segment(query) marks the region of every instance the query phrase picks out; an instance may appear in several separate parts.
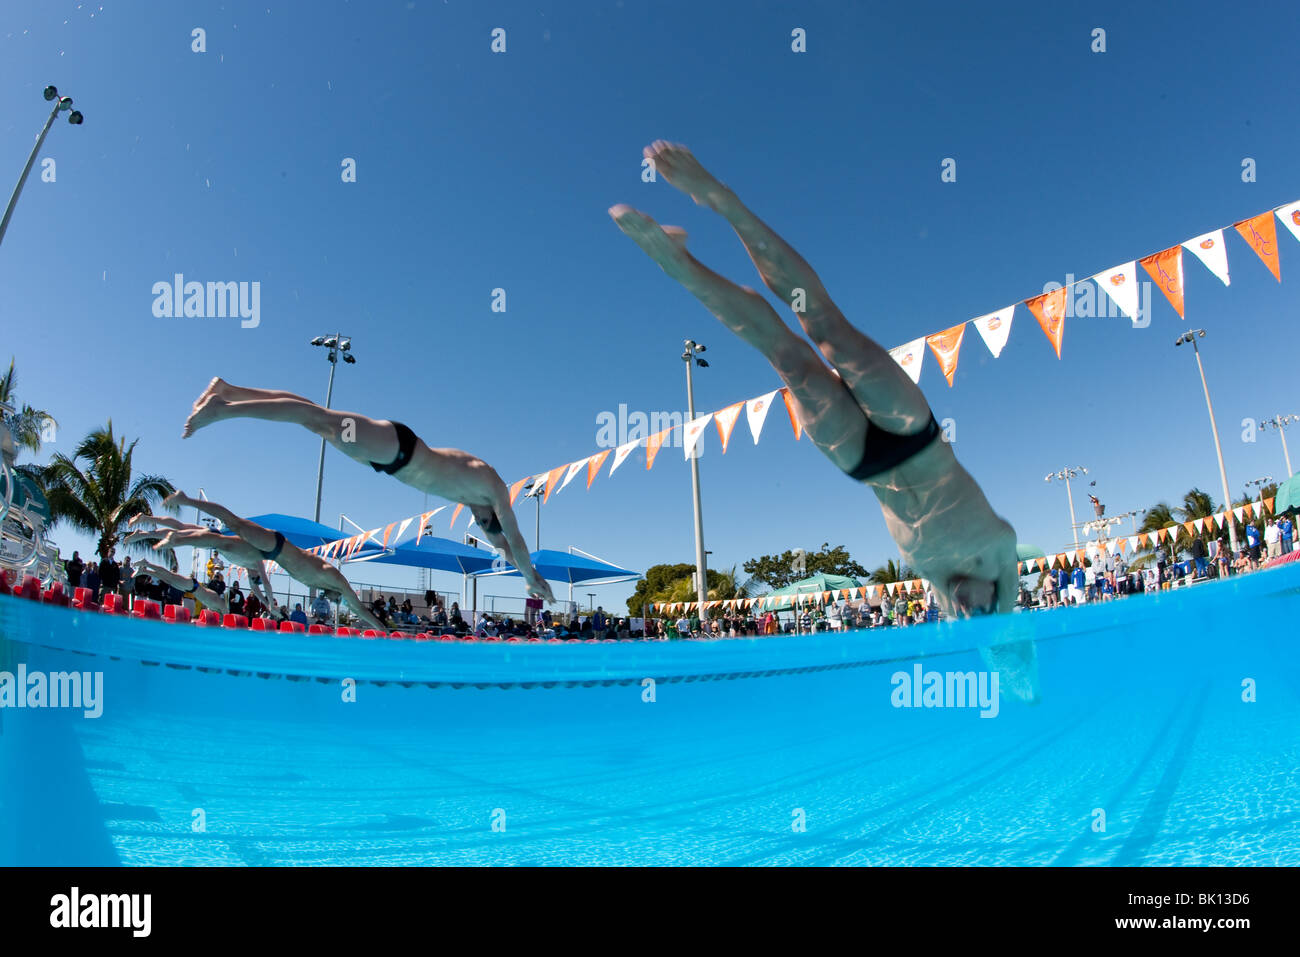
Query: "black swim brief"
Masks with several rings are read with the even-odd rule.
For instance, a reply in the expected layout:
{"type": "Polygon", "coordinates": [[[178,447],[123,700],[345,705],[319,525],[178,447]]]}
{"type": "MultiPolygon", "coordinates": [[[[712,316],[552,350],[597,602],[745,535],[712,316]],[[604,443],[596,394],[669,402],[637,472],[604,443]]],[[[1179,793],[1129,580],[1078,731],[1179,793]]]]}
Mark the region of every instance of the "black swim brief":
{"type": "Polygon", "coordinates": [[[275,561],[281,552],[285,544],[286,540],[282,533],[275,531],[275,547],[269,552],[258,550],[266,561],[275,561]]]}
{"type": "Polygon", "coordinates": [[[417,438],[410,428],[399,422],[393,422],[398,441],[398,450],[397,455],[389,464],[383,464],[371,462],[371,466],[375,471],[394,475],[411,461],[417,438]]]}
{"type": "Polygon", "coordinates": [[[929,422],[920,432],[904,435],[893,433],[868,423],[862,458],[857,466],[846,474],[860,482],[895,468],[918,454],[930,445],[940,434],[941,430],[932,412],[929,422]]]}
{"type": "Polygon", "coordinates": [[[489,516],[486,522],[479,522],[483,530],[486,534],[501,534],[503,529],[495,510],[489,512],[489,516]]]}

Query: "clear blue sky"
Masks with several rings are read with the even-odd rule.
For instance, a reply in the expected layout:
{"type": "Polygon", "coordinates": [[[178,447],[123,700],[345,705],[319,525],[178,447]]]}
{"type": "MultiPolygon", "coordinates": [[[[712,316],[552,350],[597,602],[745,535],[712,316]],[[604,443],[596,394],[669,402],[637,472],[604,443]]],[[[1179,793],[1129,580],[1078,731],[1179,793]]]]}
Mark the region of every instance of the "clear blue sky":
{"type": "MultiPolygon", "coordinates": [[[[339,368],[334,405],[408,423],[428,442],[478,453],[510,481],[593,453],[601,411],[683,409],[682,339],[706,342],[711,366],[696,375],[697,407],[709,411],[778,386],[774,373],[616,230],[605,209],[623,201],[688,229],[696,256],[733,279],[758,286],[757,275],[728,227],[665,184],[640,182],[640,148],[658,137],[686,143],[813,264],[849,319],[889,347],[1040,293],[1045,282],[1094,273],[1300,197],[1296,4],[932,4],[597,2],[7,3],[0,17],[0,163],[6,195],[47,112],[40,89],[53,82],[86,113],[80,129],[59,121],[40,155],[57,161],[56,183],[32,176],[0,253],[0,328],[20,370],[22,399],[53,412],[63,426],[49,452],[65,450],[110,415],[119,433],[140,438],[137,464],[245,513],[312,513],[318,440],[290,426],[231,421],[181,441],[188,406],[211,376],[324,398],[328,366],[309,338],[340,329],[353,337],[359,365],[339,368]],[[261,327],[226,319],[155,319],[151,287],[181,271],[188,279],[261,282],[261,327]],[[507,29],[507,53],[489,52],[492,28],[507,29]],[[356,158],[359,182],[341,183],[342,158],[356,158]],[[793,28],[806,29],[808,53],[790,52],[793,28]],[[1106,29],[1107,53],[1090,52],[1092,28],[1106,29]],[[191,53],[192,28],[206,29],[207,53],[191,53]],[[943,158],[957,160],[957,183],[940,182],[943,158]],[[490,311],[494,287],[507,290],[506,313],[490,311]],[[1256,160],[1257,182],[1242,183],[1243,158],[1256,160]]],[[[1222,498],[1207,417],[1191,353],[1172,344],[1181,329],[1199,325],[1234,497],[1251,477],[1284,475],[1278,438],[1240,441],[1242,417],[1298,411],[1295,332],[1300,301],[1300,247],[1279,228],[1281,286],[1236,234],[1229,235],[1230,289],[1187,256],[1187,323],[1158,296],[1149,329],[1118,320],[1068,320],[1061,362],[1023,307],[1000,360],[970,330],[952,390],[929,356],[922,384],[939,417],[957,421],[956,452],[1024,540],[1054,551],[1069,541],[1065,491],[1042,476],[1067,464],[1087,464],[1111,513],[1143,507],[1197,485],[1222,498]]],[[[845,544],[868,567],[896,554],[874,499],[774,418],[758,448],[741,425],[725,458],[711,434],[702,464],[706,542],[714,568],[793,547],[845,544]]],[[[632,568],[693,559],[690,472],[677,449],[647,473],[642,452],[587,493],[578,479],[542,509],[543,546],[578,546],[632,568]]],[[[323,518],[333,524],[341,510],[367,528],[421,511],[422,494],[328,451],[323,518]]],[[[413,586],[416,572],[361,570],[354,578],[413,586]]],[[[602,588],[596,600],[620,609],[629,585],[602,588]]],[[[63,552],[91,543],[63,529],[63,552]]],[[[517,509],[531,544],[533,504],[517,509]]]]}

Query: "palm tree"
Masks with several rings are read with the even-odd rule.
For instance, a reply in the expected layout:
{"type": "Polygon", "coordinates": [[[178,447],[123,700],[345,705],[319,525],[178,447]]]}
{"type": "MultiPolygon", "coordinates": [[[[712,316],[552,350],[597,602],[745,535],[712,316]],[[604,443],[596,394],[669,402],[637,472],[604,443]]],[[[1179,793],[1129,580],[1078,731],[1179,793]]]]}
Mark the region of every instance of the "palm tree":
{"type": "Polygon", "coordinates": [[[17,448],[27,450],[34,454],[39,453],[42,445],[43,436],[48,428],[58,426],[53,418],[43,410],[37,410],[25,404],[20,407],[16,397],[17,385],[15,363],[12,357],[8,369],[0,378],[0,404],[19,410],[13,412],[3,411],[3,422],[9,429],[17,448]]]}
{"type": "Polygon", "coordinates": [[[162,476],[147,474],[132,478],[132,458],[138,439],[128,444],[114,435],[111,418],[106,427],[92,431],[77,447],[71,459],[59,452],[40,473],[49,502],[54,523],[65,521],[80,532],[98,535],[97,551],[101,559],[117,544],[133,516],[153,513],[153,508],[176,489],[162,476]]]}
{"type": "Polygon", "coordinates": [[[1156,534],[1161,529],[1165,529],[1178,525],[1173,508],[1166,502],[1161,501],[1155,504],[1144,513],[1142,522],[1138,529],[1138,534],[1151,534],[1148,546],[1137,549],[1130,564],[1135,569],[1141,569],[1153,559],[1157,541],[1156,534]]]}
{"type": "Polygon", "coordinates": [[[905,565],[900,567],[892,558],[883,565],[878,567],[870,573],[869,582],[876,584],[887,584],[916,579],[920,577],[914,570],[905,565]]]}
{"type": "Polygon", "coordinates": [[[1182,505],[1176,509],[1179,519],[1183,522],[1191,521],[1200,518],[1206,518],[1216,513],[1216,507],[1212,497],[1207,493],[1197,488],[1193,488],[1184,495],[1182,505]]]}

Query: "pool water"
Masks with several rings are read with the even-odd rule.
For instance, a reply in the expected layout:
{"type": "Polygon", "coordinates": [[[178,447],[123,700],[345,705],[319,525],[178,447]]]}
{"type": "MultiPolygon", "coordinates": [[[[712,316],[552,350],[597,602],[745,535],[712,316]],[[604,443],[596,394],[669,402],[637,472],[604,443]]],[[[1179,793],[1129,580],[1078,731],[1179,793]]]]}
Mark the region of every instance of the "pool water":
{"type": "MultiPolygon", "coordinates": [[[[1300,564],[1240,578],[1086,607],[902,629],[708,642],[529,645],[422,643],[258,634],[135,621],[0,598],[0,672],[103,672],[103,714],[93,719],[74,709],[0,708],[0,864],[520,864],[1026,864],[1107,865],[1300,864],[1300,564]],[[1028,705],[1005,692],[993,718],[972,707],[895,707],[895,673],[988,671],[981,645],[1033,641],[1038,704],[1028,705]]],[[[1032,674],[1000,680],[1023,693],[1032,674]]]]}

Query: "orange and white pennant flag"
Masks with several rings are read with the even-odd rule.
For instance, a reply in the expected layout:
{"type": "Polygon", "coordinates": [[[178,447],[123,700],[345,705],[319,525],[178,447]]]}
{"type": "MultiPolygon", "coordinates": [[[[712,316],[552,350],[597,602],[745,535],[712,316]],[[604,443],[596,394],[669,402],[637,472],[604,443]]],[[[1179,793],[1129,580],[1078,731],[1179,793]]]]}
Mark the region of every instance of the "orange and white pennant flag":
{"type": "Polygon", "coordinates": [[[1254,250],[1280,283],[1280,266],[1276,238],[1276,229],[1272,210],[1233,225],[1254,250]]]}
{"type": "Polygon", "coordinates": [[[591,485],[607,457],[610,455],[610,450],[607,449],[591,456],[587,460],[588,475],[587,476],[587,488],[590,489],[591,485]]]}
{"type": "Polygon", "coordinates": [[[411,517],[401,521],[397,531],[395,541],[400,541],[403,535],[415,518],[411,517]]]}
{"type": "Polygon", "coordinates": [[[953,385],[953,379],[958,362],[958,358],[964,335],[966,324],[962,323],[946,330],[926,337],[926,342],[939,362],[943,373],[950,387],[953,385]]]}
{"type": "Polygon", "coordinates": [[[1139,292],[1136,277],[1136,260],[1101,272],[1089,278],[1106,293],[1124,315],[1131,320],[1137,321],[1139,305],[1139,292]]]}
{"type": "Polygon", "coordinates": [[[1226,286],[1230,286],[1230,280],[1225,241],[1222,228],[1187,241],[1181,245],[1196,256],[1226,286]]]}
{"type": "Polygon", "coordinates": [[[690,460],[701,436],[708,425],[713,419],[713,412],[686,422],[684,426],[684,459],[690,460]]]}
{"type": "Polygon", "coordinates": [[[449,524],[449,528],[453,528],[460,513],[464,507],[463,503],[458,503],[454,510],[449,524]]]}
{"type": "Polygon", "coordinates": [[[802,431],[802,424],[796,410],[796,403],[789,389],[784,387],[780,391],[785,404],[795,437],[797,441],[801,439],[802,431]]]}
{"type": "Polygon", "coordinates": [[[626,459],[634,449],[644,441],[644,439],[637,439],[628,442],[618,447],[615,452],[609,475],[611,476],[626,459]]]}
{"type": "Polygon", "coordinates": [[[915,383],[919,384],[919,380],[923,363],[925,350],[925,337],[921,337],[903,345],[890,349],[889,353],[915,383]]]}
{"type": "Polygon", "coordinates": [[[512,485],[509,490],[509,504],[513,507],[518,496],[523,487],[530,479],[526,477],[519,480],[512,485]]]}
{"type": "Polygon", "coordinates": [[[672,429],[666,429],[647,438],[646,451],[646,466],[647,470],[651,469],[658,452],[669,435],[672,429]]]}
{"type": "Polygon", "coordinates": [[[448,506],[442,506],[437,509],[424,513],[420,518],[420,527],[417,533],[417,545],[425,531],[427,525],[431,520],[435,516],[448,506]]]}
{"type": "Polygon", "coordinates": [[[585,458],[570,464],[559,490],[563,490],[581,469],[588,464],[589,459],[585,458]]]}
{"type": "Polygon", "coordinates": [[[1250,507],[1254,517],[1257,518],[1261,517],[1262,507],[1260,502],[1257,501],[1252,503],[1250,507]]]}
{"type": "Polygon", "coordinates": [[[1300,241],[1300,200],[1293,203],[1280,207],[1275,211],[1277,216],[1296,239],[1300,241]]]}
{"type": "Polygon", "coordinates": [[[557,491],[557,484],[560,480],[562,474],[567,466],[561,465],[550,470],[545,476],[546,490],[543,497],[543,504],[547,503],[553,491],[557,491]]]}
{"type": "Polygon", "coordinates": [[[994,358],[998,358],[1008,339],[1015,308],[1014,304],[1001,310],[977,318],[972,321],[994,358]]]}
{"type": "Polygon", "coordinates": [[[1196,533],[1201,534],[1204,530],[1205,518],[1196,518],[1192,523],[1196,533]]]}
{"type": "Polygon", "coordinates": [[[768,394],[748,400],[746,404],[747,419],[755,444],[757,445],[766,418],[774,398],[779,390],[774,390],[768,394]]]}
{"type": "Polygon", "coordinates": [[[1070,287],[1063,287],[1025,301],[1026,305],[1035,317],[1054,348],[1058,358],[1060,360],[1064,325],[1066,303],[1070,287]]]}
{"type": "Polygon", "coordinates": [[[1151,276],[1180,317],[1185,319],[1184,308],[1184,284],[1182,262],[1182,248],[1180,244],[1140,260],[1141,264],[1151,276]]]}
{"type": "Polygon", "coordinates": [[[714,421],[720,436],[723,454],[725,454],[730,436],[738,419],[740,412],[745,407],[745,402],[738,402],[733,405],[714,413],[714,421]]]}

